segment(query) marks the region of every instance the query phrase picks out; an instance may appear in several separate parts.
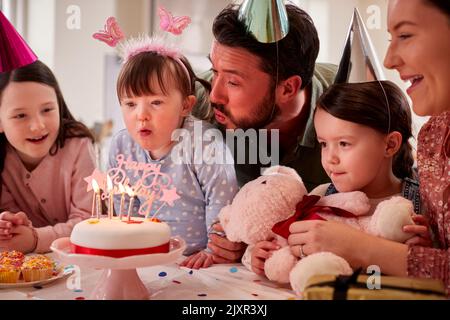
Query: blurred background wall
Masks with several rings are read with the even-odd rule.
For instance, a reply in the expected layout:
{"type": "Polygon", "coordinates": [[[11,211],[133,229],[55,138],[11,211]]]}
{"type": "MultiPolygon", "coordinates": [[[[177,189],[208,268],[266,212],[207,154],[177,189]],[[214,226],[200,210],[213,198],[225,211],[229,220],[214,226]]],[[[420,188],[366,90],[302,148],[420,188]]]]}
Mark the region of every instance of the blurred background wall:
{"type": "MultiPolygon", "coordinates": [[[[101,30],[108,16],[115,16],[127,35],[157,32],[159,23],[157,9],[161,4],[175,15],[189,15],[192,19],[192,23],[181,37],[174,39],[189,59],[198,73],[210,68],[207,57],[212,39],[211,26],[214,18],[220,10],[230,3],[239,3],[243,0],[55,0],[0,0],[0,4],[3,11],[13,23],[42,61],[49,65],[54,71],[60,83],[64,95],[73,114],[90,127],[100,129],[105,122],[112,121],[112,131],[116,131],[123,127],[115,90],[116,77],[120,67],[120,62],[114,50],[104,44],[92,39],[92,33],[101,30]]],[[[386,30],[387,0],[291,0],[311,15],[318,30],[321,46],[318,62],[339,62],[354,7],[358,8],[367,27],[381,63],[389,43],[389,35],[386,30]]],[[[395,71],[385,70],[386,76],[405,90],[406,85],[401,81],[395,71]]],[[[416,134],[426,119],[414,116],[414,127],[416,134]]]]}

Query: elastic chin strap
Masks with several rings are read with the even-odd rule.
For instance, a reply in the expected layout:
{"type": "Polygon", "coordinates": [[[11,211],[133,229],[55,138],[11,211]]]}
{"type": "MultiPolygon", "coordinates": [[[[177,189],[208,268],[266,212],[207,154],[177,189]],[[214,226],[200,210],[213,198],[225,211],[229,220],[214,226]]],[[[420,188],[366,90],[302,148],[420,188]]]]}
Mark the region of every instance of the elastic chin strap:
{"type": "Polygon", "coordinates": [[[381,81],[377,79],[378,82],[383,92],[385,98],[387,111],[388,113],[388,127],[387,134],[389,134],[391,129],[391,114],[389,102],[387,95],[381,81]]]}
{"type": "Polygon", "coordinates": [[[270,116],[269,117],[266,121],[264,121],[262,125],[259,126],[261,127],[256,129],[260,129],[264,128],[270,124],[273,120],[275,116],[276,102],[276,89],[278,84],[279,78],[279,48],[278,41],[275,43],[276,47],[276,71],[275,88],[274,97],[275,97],[270,116]]]}

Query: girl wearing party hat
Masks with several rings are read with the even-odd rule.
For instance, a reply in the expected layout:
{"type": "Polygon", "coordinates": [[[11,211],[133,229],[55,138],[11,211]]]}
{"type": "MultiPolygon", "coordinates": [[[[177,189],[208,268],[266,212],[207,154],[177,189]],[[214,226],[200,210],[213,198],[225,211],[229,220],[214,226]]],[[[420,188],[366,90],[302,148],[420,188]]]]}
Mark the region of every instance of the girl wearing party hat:
{"type": "Polygon", "coordinates": [[[88,129],[72,116],[65,102],[56,79],[51,70],[40,61],[0,11],[0,194],[0,250],[19,250],[25,252],[48,252],[51,244],[56,238],[69,236],[74,225],[84,219],[90,217],[90,195],[86,193],[83,178],[91,173],[95,166],[93,147],[93,137],[88,129]]]}
{"type": "Polygon", "coordinates": [[[6,73],[0,73],[0,159],[1,181],[0,247],[28,252],[48,252],[52,241],[58,238],[69,236],[74,225],[82,220],[90,217],[90,195],[86,192],[83,178],[91,173],[95,167],[95,160],[92,142],[93,138],[89,130],[81,123],[75,120],[68,109],[53,73],[45,64],[39,61],[6,73]]]}

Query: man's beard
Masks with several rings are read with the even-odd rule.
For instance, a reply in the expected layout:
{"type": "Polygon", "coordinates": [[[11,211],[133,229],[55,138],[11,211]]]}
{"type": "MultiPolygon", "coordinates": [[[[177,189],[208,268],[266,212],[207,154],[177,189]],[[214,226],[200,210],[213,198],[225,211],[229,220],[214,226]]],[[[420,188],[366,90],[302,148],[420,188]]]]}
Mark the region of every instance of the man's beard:
{"type": "Polygon", "coordinates": [[[278,105],[275,104],[274,90],[269,90],[270,93],[268,97],[263,100],[255,109],[255,116],[249,117],[242,119],[237,119],[222,105],[211,103],[211,106],[216,109],[222,113],[238,128],[245,130],[252,128],[253,129],[261,129],[265,127],[272,122],[275,116],[279,113],[280,109],[278,105]]]}

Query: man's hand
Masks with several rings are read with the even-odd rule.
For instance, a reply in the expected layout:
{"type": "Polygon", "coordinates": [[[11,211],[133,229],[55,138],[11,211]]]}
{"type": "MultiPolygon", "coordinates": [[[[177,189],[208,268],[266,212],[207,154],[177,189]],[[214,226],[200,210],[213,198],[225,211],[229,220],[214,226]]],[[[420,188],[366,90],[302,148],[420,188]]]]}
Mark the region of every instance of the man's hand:
{"type": "Polygon", "coordinates": [[[186,258],[180,265],[180,266],[185,267],[192,269],[208,268],[210,266],[214,263],[212,254],[204,251],[200,251],[186,258]]]}
{"type": "MultiPolygon", "coordinates": [[[[208,247],[213,253],[213,261],[218,264],[225,263],[232,263],[239,262],[243,255],[247,245],[241,242],[238,243],[229,241],[225,236],[221,236],[217,234],[210,234],[209,239],[208,247]]],[[[219,223],[213,224],[213,229],[217,232],[224,232],[222,227],[219,223]]]]}

